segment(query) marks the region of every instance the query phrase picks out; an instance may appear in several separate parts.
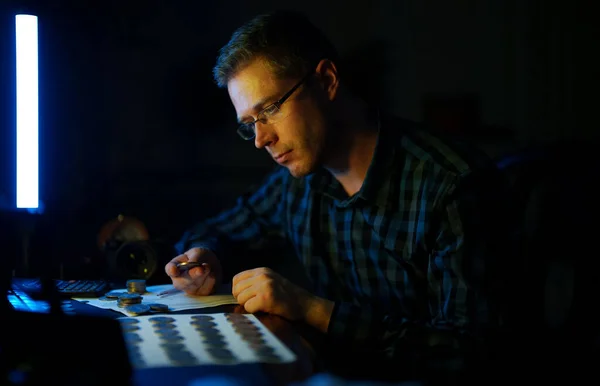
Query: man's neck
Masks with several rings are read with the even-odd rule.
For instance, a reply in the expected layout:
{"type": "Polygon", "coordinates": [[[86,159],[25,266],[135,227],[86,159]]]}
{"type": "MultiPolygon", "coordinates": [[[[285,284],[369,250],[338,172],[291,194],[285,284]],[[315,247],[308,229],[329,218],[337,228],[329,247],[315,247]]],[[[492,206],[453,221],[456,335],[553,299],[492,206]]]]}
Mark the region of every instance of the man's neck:
{"type": "Polygon", "coordinates": [[[338,156],[333,160],[327,163],[326,168],[340,183],[348,195],[352,196],[360,190],[364,182],[368,170],[373,158],[379,132],[378,127],[378,118],[372,119],[365,114],[365,116],[353,121],[353,126],[345,126],[349,129],[344,130],[342,148],[338,149],[338,156]]]}

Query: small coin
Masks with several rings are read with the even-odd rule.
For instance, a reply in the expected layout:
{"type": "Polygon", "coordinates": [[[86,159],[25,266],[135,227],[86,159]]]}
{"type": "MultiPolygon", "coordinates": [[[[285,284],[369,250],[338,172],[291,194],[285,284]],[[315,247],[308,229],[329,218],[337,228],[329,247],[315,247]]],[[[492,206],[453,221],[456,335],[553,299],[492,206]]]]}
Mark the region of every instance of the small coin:
{"type": "Polygon", "coordinates": [[[118,319],[120,323],[125,324],[137,324],[141,322],[137,319],[132,318],[128,317],[124,317],[118,319]]]}
{"type": "Polygon", "coordinates": [[[127,304],[137,304],[142,302],[142,300],[141,298],[135,299],[123,299],[119,298],[117,301],[118,303],[127,304]]]}
{"type": "Polygon", "coordinates": [[[125,294],[119,295],[119,299],[120,301],[137,300],[141,300],[143,299],[142,295],[138,294],[130,294],[129,293],[125,294]]]}
{"type": "Polygon", "coordinates": [[[130,362],[133,368],[138,369],[144,368],[146,364],[142,359],[134,358],[136,359],[131,360],[130,362]]]}
{"type": "Polygon", "coordinates": [[[171,363],[178,366],[194,366],[198,364],[198,362],[196,358],[170,358],[171,363]]]}
{"type": "Polygon", "coordinates": [[[243,317],[239,318],[227,318],[230,323],[234,325],[243,325],[250,324],[250,325],[254,324],[250,319],[243,317]]]}
{"type": "Polygon", "coordinates": [[[233,329],[239,334],[259,335],[261,335],[261,330],[253,326],[251,327],[246,327],[234,326],[233,329]]]}
{"type": "Polygon", "coordinates": [[[233,324],[232,327],[233,329],[240,330],[245,330],[260,331],[260,328],[256,325],[252,323],[248,324],[244,323],[239,323],[241,324],[233,324]]]}
{"type": "Polygon", "coordinates": [[[137,331],[141,329],[139,326],[132,324],[123,324],[121,327],[124,332],[132,332],[137,331]]]}
{"type": "Polygon", "coordinates": [[[126,284],[127,285],[127,289],[129,293],[137,293],[142,294],[146,292],[146,280],[134,279],[132,280],[128,280],[126,284]]]}
{"type": "Polygon", "coordinates": [[[138,361],[143,362],[143,357],[139,351],[137,350],[131,350],[128,355],[130,360],[134,361],[138,361]]]}
{"type": "Polygon", "coordinates": [[[182,353],[166,353],[167,357],[169,358],[171,362],[173,362],[177,363],[181,365],[192,365],[197,363],[197,359],[194,355],[190,354],[182,353]]]}
{"type": "Polygon", "coordinates": [[[120,308],[127,307],[133,305],[139,305],[143,303],[141,302],[119,302],[121,301],[117,302],[117,306],[122,307],[120,308]]]}
{"type": "Polygon", "coordinates": [[[247,319],[244,315],[245,314],[233,313],[226,313],[225,316],[228,320],[232,320],[247,319]]]}
{"type": "Polygon", "coordinates": [[[179,334],[178,330],[174,329],[155,329],[155,333],[162,337],[169,337],[178,336],[179,334]]]}
{"type": "Polygon", "coordinates": [[[214,317],[209,315],[192,315],[191,318],[194,321],[213,321],[214,319],[214,317]]]}
{"type": "Polygon", "coordinates": [[[185,350],[179,350],[177,351],[173,350],[166,352],[166,356],[167,355],[172,358],[194,358],[195,360],[195,356],[187,350],[183,349],[185,350]]]}
{"type": "Polygon", "coordinates": [[[133,332],[125,332],[124,331],[123,336],[126,342],[131,343],[137,343],[142,341],[143,339],[137,333],[133,332]]]}
{"type": "Polygon", "coordinates": [[[258,357],[259,361],[264,362],[270,362],[277,363],[281,361],[282,360],[280,356],[274,353],[272,354],[264,354],[258,355],[258,357]]]}
{"type": "Polygon", "coordinates": [[[234,355],[229,349],[223,348],[207,348],[207,352],[212,356],[221,359],[229,359],[234,357],[234,355]]]}
{"type": "Polygon", "coordinates": [[[111,291],[107,293],[104,296],[108,298],[115,299],[120,298],[118,297],[128,292],[123,291],[111,291]]]}
{"type": "Polygon", "coordinates": [[[178,355],[180,354],[171,355],[167,354],[167,356],[171,362],[181,366],[191,366],[197,364],[198,362],[197,358],[192,355],[178,355]]]}
{"type": "Polygon", "coordinates": [[[152,311],[163,312],[167,312],[169,311],[169,307],[167,305],[158,303],[150,303],[149,306],[152,311]]]}
{"type": "Polygon", "coordinates": [[[135,358],[142,359],[142,356],[141,351],[138,346],[132,346],[128,351],[129,357],[132,358],[132,357],[135,358]]]}
{"type": "Polygon", "coordinates": [[[275,354],[275,350],[272,347],[268,346],[261,346],[259,347],[254,347],[254,352],[259,355],[261,356],[264,355],[273,355],[275,354]]]}
{"type": "Polygon", "coordinates": [[[133,352],[134,353],[129,353],[128,358],[129,356],[130,361],[135,362],[144,362],[143,356],[139,353],[133,352]]]}
{"type": "Polygon", "coordinates": [[[176,325],[170,322],[155,322],[151,324],[155,330],[174,329],[178,328],[177,327],[176,325]]]}
{"type": "Polygon", "coordinates": [[[156,329],[176,329],[177,327],[177,325],[175,323],[171,322],[151,322],[151,325],[156,329]]]}
{"type": "Polygon", "coordinates": [[[142,298],[124,299],[120,298],[116,301],[126,304],[135,304],[140,303],[142,302],[142,298]]]}
{"type": "Polygon", "coordinates": [[[171,317],[159,316],[153,316],[155,317],[151,317],[148,319],[150,322],[161,323],[171,323],[175,322],[175,319],[171,317]]]}
{"type": "Polygon", "coordinates": [[[236,327],[243,328],[247,327],[250,328],[255,327],[255,324],[249,321],[239,320],[241,321],[237,321],[231,322],[231,324],[234,328],[236,327]]]}
{"type": "Polygon", "coordinates": [[[140,315],[146,313],[150,311],[150,307],[148,305],[142,304],[135,304],[133,305],[129,305],[124,309],[129,312],[136,315],[140,315]]]}
{"type": "Polygon", "coordinates": [[[135,346],[128,347],[128,351],[129,355],[141,355],[141,350],[139,346],[137,345],[133,345],[135,346]]]}
{"type": "Polygon", "coordinates": [[[224,336],[217,330],[197,330],[203,338],[210,338],[215,339],[219,338],[220,339],[224,339],[224,336]]]}
{"type": "Polygon", "coordinates": [[[257,328],[244,328],[234,327],[234,329],[237,333],[241,335],[254,336],[258,336],[262,335],[262,332],[257,328]]]}
{"type": "Polygon", "coordinates": [[[176,265],[179,271],[182,272],[189,270],[195,267],[199,267],[203,264],[196,262],[181,262],[176,265]]]}
{"type": "Polygon", "coordinates": [[[177,326],[175,323],[171,322],[152,322],[152,327],[153,327],[158,330],[159,329],[168,329],[166,328],[173,330],[177,328],[177,326]]]}
{"type": "Polygon", "coordinates": [[[121,302],[117,303],[117,306],[121,308],[125,308],[129,306],[135,305],[139,305],[142,303],[119,303],[121,302]]]}
{"type": "Polygon", "coordinates": [[[227,345],[225,341],[222,339],[203,339],[202,342],[205,345],[209,347],[223,348],[227,345]]]}
{"type": "Polygon", "coordinates": [[[184,340],[184,339],[185,338],[180,335],[160,335],[159,337],[163,342],[172,343],[180,342],[184,340]]]}
{"type": "Polygon", "coordinates": [[[267,343],[265,339],[259,336],[242,336],[242,340],[243,340],[252,346],[259,346],[266,345],[267,343]]]}
{"type": "Polygon", "coordinates": [[[174,355],[167,354],[167,356],[171,362],[176,363],[182,366],[189,366],[197,364],[197,360],[198,361],[196,357],[190,354],[186,355],[187,354],[172,354],[174,355]]]}
{"type": "Polygon", "coordinates": [[[145,368],[146,365],[145,362],[144,362],[140,360],[135,360],[131,361],[131,364],[134,369],[141,369],[145,368]]]}
{"type": "Polygon", "coordinates": [[[215,329],[197,329],[196,327],[196,330],[202,338],[224,339],[224,335],[219,330],[215,329]]]}
{"type": "Polygon", "coordinates": [[[214,322],[210,321],[202,321],[194,320],[190,322],[191,325],[195,327],[206,328],[213,328],[217,326],[218,325],[214,322]]]}
{"type": "Polygon", "coordinates": [[[179,351],[185,349],[185,344],[180,343],[176,343],[167,342],[163,343],[160,343],[160,345],[163,349],[168,351],[170,350],[175,351],[179,351]]]}
{"type": "Polygon", "coordinates": [[[131,279],[126,282],[127,287],[134,286],[132,287],[139,286],[144,286],[146,285],[146,281],[142,279],[131,279]]]}
{"type": "Polygon", "coordinates": [[[248,318],[243,315],[245,314],[230,314],[233,315],[225,318],[230,321],[232,323],[252,323],[252,321],[248,318]]]}

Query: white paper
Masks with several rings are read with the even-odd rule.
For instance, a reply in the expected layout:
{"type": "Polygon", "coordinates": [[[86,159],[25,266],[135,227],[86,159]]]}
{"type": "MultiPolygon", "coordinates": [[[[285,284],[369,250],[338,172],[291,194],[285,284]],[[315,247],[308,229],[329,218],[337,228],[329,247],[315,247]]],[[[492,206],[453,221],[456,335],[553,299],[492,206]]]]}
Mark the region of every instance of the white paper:
{"type": "MultiPolygon", "coordinates": [[[[167,305],[170,311],[178,311],[205,308],[228,304],[238,304],[236,300],[231,293],[231,285],[226,285],[219,289],[216,294],[207,296],[193,296],[180,291],[175,290],[172,284],[148,286],[145,294],[142,295],[142,304],[150,304],[155,303],[167,305]],[[163,296],[157,296],[161,293],[169,290],[170,294],[163,296]]],[[[118,306],[116,300],[105,301],[98,298],[75,298],[73,299],[99,308],[115,310],[128,316],[135,316],[124,309],[118,306]]],[[[118,290],[112,290],[126,292],[126,289],[118,290]]]]}
{"type": "MultiPolygon", "coordinates": [[[[161,344],[165,342],[156,331],[151,320],[153,315],[134,317],[138,321],[134,324],[140,329],[131,332],[126,329],[131,324],[125,323],[121,324],[125,329],[128,350],[134,367],[139,368],[174,367],[196,365],[216,364],[229,365],[244,363],[288,363],[296,360],[295,354],[288,348],[265,326],[253,314],[236,314],[239,316],[243,315],[259,329],[264,340],[263,347],[268,345],[276,355],[267,360],[261,359],[253,348],[236,332],[224,313],[217,314],[204,314],[211,316],[217,330],[224,336],[225,348],[233,353],[234,357],[225,362],[214,359],[209,353],[206,346],[202,341],[200,332],[196,331],[194,326],[190,323],[195,315],[160,315],[174,319],[175,329],[182,338],[176,342],[185,346],[178,351],[191,353],[193,357],[192,363],[182,364],[170,360],[161,344]],[[135,334],[136,339],[132,339],[131,334],[135,334]]],[[[117,318],[124,322],[129,318],[117,318]]]]}

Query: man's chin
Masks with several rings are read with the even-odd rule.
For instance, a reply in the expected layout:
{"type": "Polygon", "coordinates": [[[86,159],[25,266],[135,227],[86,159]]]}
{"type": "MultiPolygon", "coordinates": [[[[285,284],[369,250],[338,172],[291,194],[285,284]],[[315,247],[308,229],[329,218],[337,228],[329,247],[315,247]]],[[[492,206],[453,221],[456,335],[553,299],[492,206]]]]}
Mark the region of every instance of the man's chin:
{"type": "Polygon", "coordinates": [[[293,165],[286,166],[291,175],[296,178],[302,178],[310,175],[314,173],[316,168],[312,168],[304,166],[304,167],[295,165],[291,164],[293,165]]]}

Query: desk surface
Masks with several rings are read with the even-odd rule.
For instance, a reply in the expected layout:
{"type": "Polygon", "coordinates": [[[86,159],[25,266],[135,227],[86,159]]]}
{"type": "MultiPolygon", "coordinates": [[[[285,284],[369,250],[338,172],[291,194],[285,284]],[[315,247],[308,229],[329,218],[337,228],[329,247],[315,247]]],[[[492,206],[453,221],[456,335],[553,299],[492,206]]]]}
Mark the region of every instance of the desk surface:
{"type": "MultiPolygon", "coordinates": [[[[257,314],[256,317],[279,339],[296,354],[297,358],[295,362],[287,364],[253,364],[231,365],[214,365],[191,367],[182,367],[134,370],[134,381],[136,385],[144,386],[161,385],[192,385],[196,379],[203,382],[220,379],[223,385],[282,385],[304,380],[314,373],[315,365],[315,355],[309,343],[296,329],[292,323],[276,315],[264,314],[257,314]]],[[[114,318],[122,317],[122,314],[111,310],[102,309],[78,302],[73,301],[73,306],[77,315],[99,316],[114,318]]],[[[240,305],[224,305],[216,307],[176,312],[173,314],[203,314],[231,312],[236,313],[247,313],[240,305]]]]}
{"type": "MultiPolygon", "coordinates": [[[[133,384],[141,386],[166,385],[182,385],[191,386],[208,384],[224,386],[259,385],[263,386],[284,385],[305,380],[317,373],[323,372],[349,380],[365,381],[371,385],[381,382],[390,382],[395,385],[399,381],[421,379],[425,374],[428,378],[443,379],[446,386],[451,373],[439,367],[424,367],[410,361],[399,359],[387,360],[376,352],[364,347],[353,350],[340,342],[333,345],[322,335],[302,324],[292,323],[278,316],[267,314],[255,314],[256,318],[274,335],[296,355],[296,361],[289,363],[253,363],[230,365],[205,365],[185,367],[166,367],[133,369],[133,384]]],[[[0,342],[6,346],[0,347],[0,362],[10,361],[8,368],[18,368],[20,363],[33,364],[31,373],[40,377],[45,382],[50,378],[62,381],[65,377],[67,385],[116,385],[131,386],[132,370],[125,345],[121,324],[114,320],[124,315],[113,310],[94,307],[77,301],[71,301],[75,316],[26,312],[14,313],[5,320],[1,314],[2,325],[0,342]],[[86,382],[91,378],[95,378],[97,382],[86,382]],[[11,354],[3,357],[3,352],[11,354]]],[[[224,305],[211,308],[173,312],[174,314],[246,313],[241,306],[224,305]]],[[[433,365],[442,364],[448,361],[439,362],[435,357],[433,365]]],[[[458,373],[456,379],[462,379],[462,374],[458,373]]],[[[455,356],[449,356],[453,364],[455,356]]],[[[340,386],[346,383],[335,382],[340,386]]]]}

